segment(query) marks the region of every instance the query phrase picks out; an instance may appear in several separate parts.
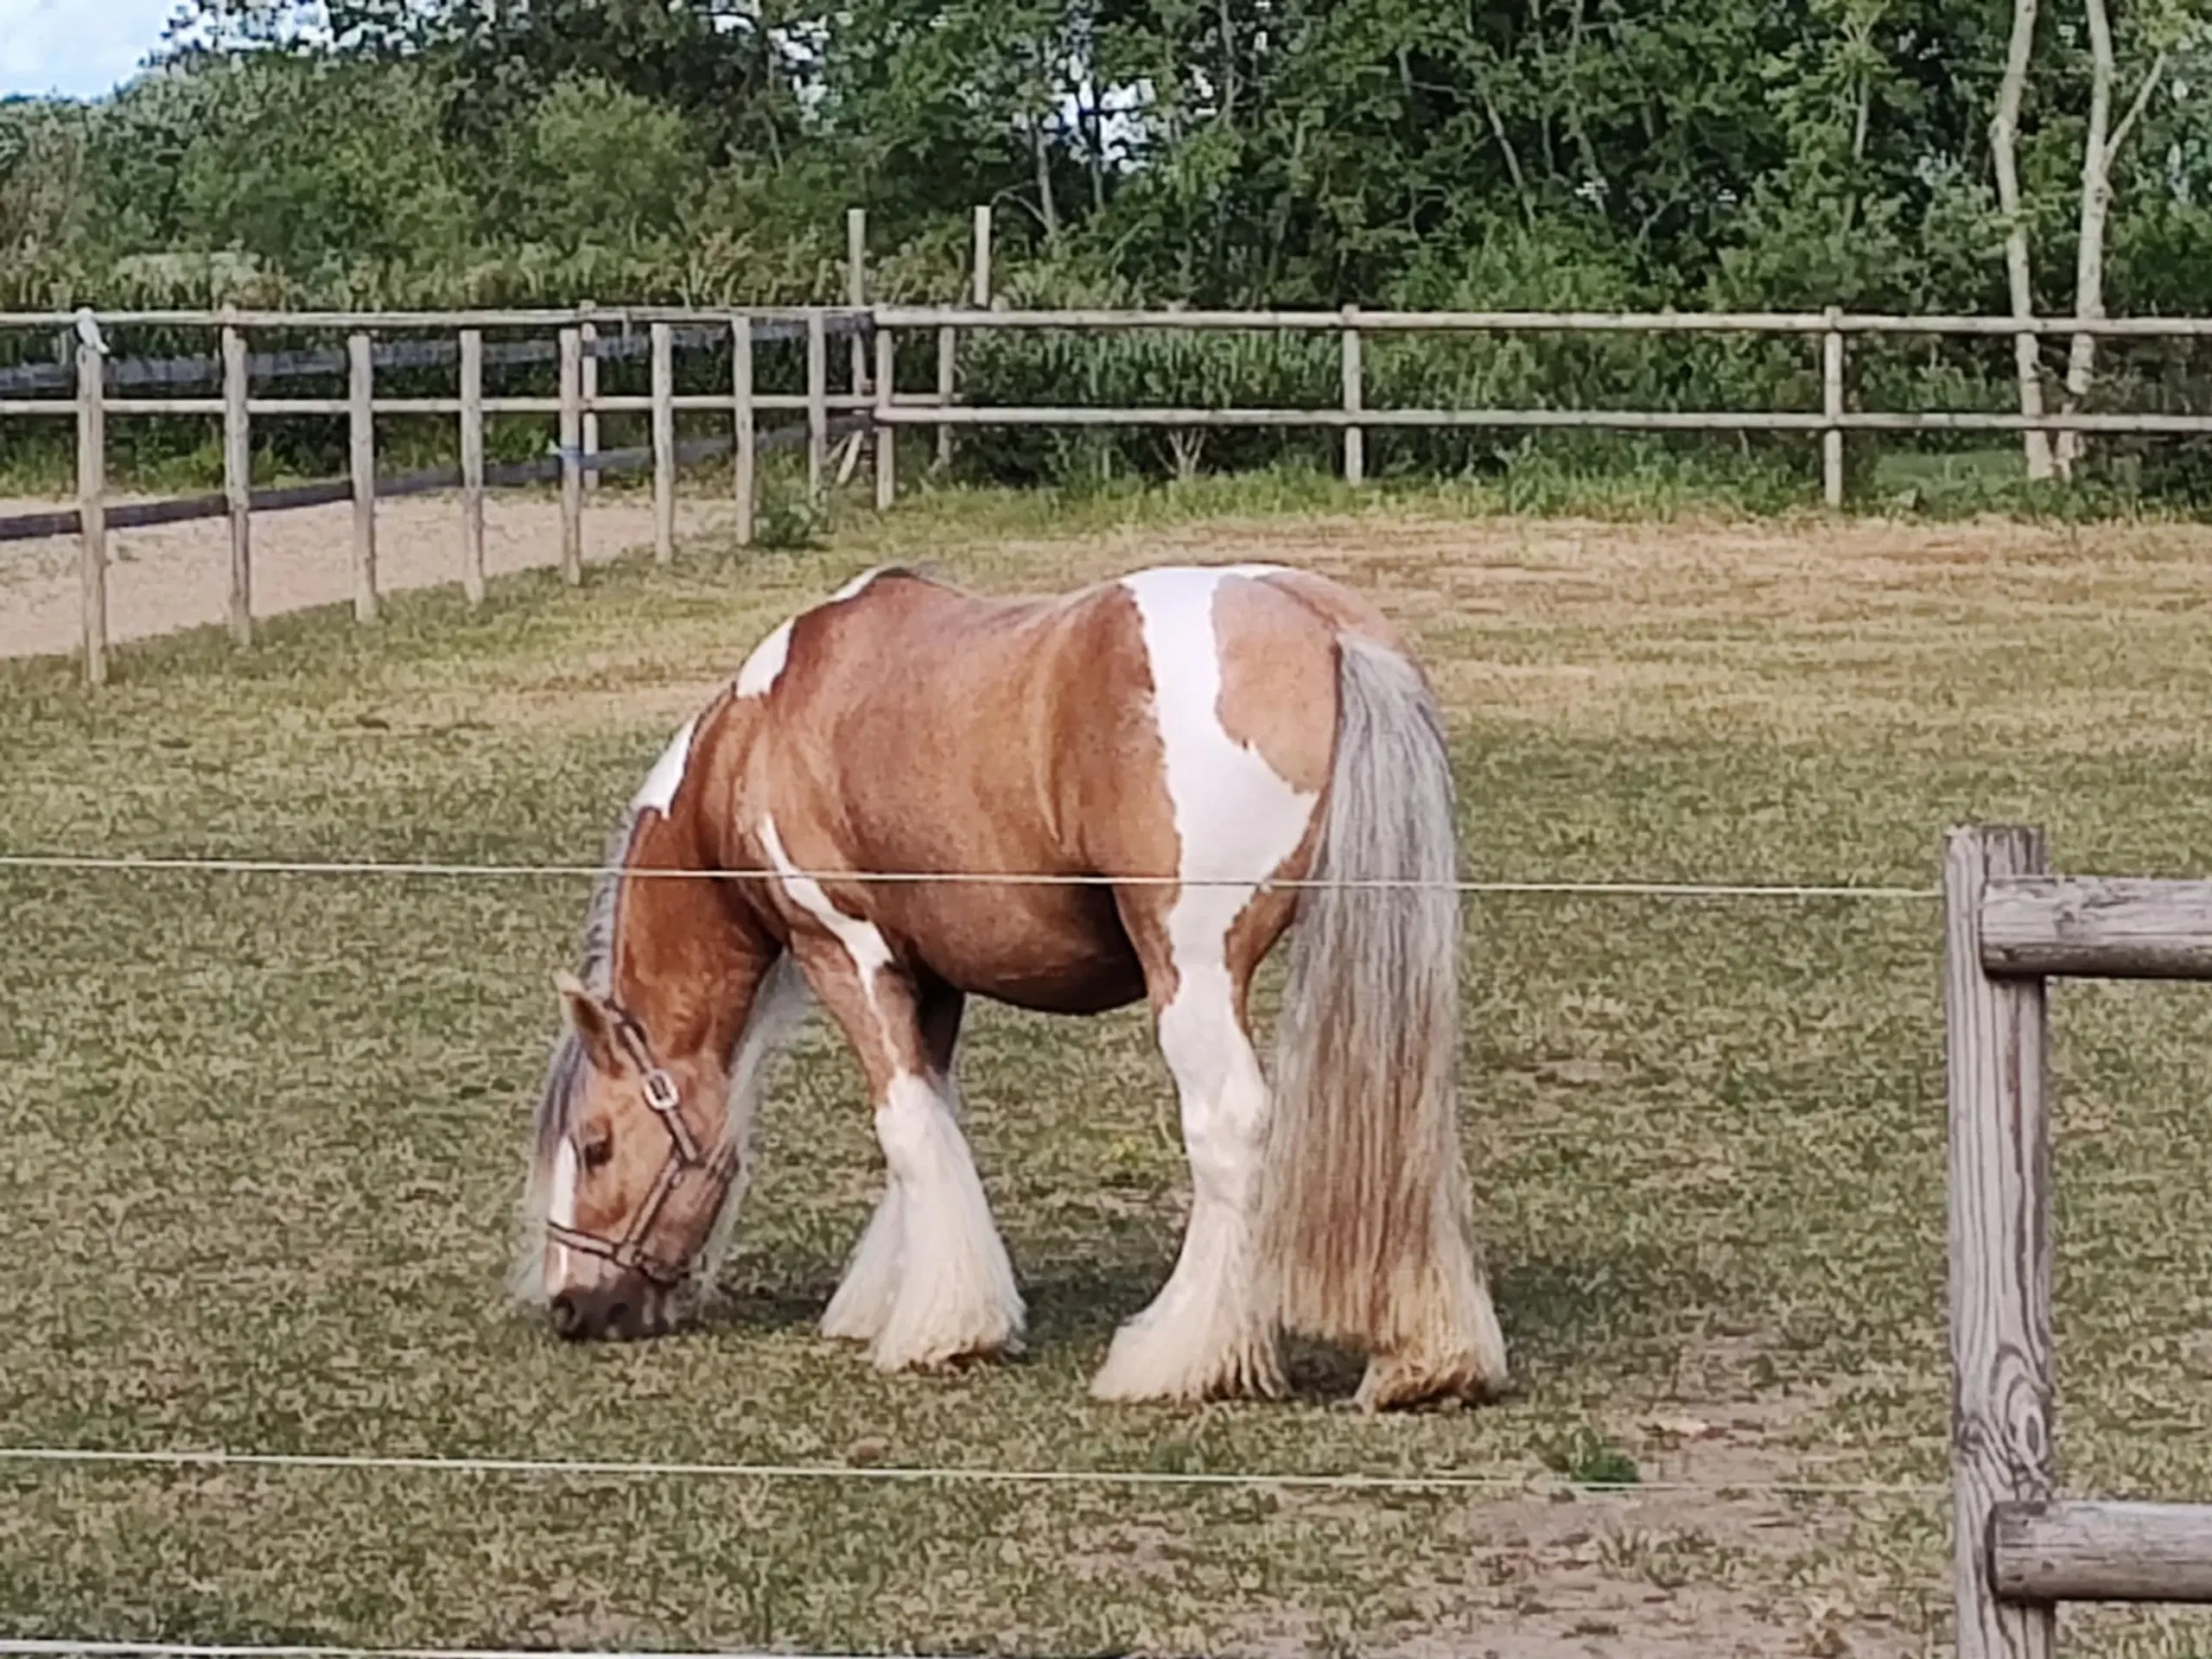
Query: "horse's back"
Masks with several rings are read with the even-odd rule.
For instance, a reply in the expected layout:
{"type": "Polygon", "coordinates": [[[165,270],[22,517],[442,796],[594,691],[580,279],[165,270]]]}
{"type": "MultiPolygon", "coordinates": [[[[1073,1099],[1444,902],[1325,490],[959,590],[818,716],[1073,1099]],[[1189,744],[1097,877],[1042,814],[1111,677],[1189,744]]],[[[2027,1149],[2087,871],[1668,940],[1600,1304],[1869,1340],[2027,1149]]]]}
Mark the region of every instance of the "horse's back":
{"type": "MultiPolygon", "coordinates": [[[[760,788],[791,861],[804,867],[868,870],[1253,880],[1295,876],[1334,752],[1337,636],[1388,630],[1350,591],[1317,577],[1263,567],[1159,567],[1069,594],[1016,601],[981,598],[906,572],[884,572],[793,621],[770,706],[760,788]]],[[[847,897],[950,984],[1032,1006],[1082,1011],[1129,1001],[1144,988],[1137,953],[1110,886],[914,884],[849,887],[847,897]]]]}

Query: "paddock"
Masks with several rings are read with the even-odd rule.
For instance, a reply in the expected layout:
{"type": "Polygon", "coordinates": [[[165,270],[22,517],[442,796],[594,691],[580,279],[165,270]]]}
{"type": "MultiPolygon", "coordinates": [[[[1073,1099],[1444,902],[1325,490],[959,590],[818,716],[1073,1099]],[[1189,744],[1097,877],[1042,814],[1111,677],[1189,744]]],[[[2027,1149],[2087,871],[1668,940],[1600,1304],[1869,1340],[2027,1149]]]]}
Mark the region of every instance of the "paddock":
{"type": "MultiPolygon", "coordinates": [[[[0,868],[12,947],[0,960],[0,1206],[13,1222],[12,1334],[0,1350],[0,1620],[23,1635],[389,1646],[1046,1653],[1918,1654],[1948,1643],[1951,1575],[1941,830],[1969,819],[2046,824],[2069,869],[2200,875],[2212,836],[2209,531],[2181,525],[1523,521],[1465,517],[1442,497],[1306,513],[1211,513],[1205,487],[1061,524],[1007,498],[929,493],[810,552],[740,552],[711,522],[683,528],[671,566],[625,556],[611,501],[606,554],[575,591],[524,553],[477,612],[452,588],[387,580],[385,626],[352,623],[341,506],[322,609],[270,617],[251,658],[209,630],[124,645],[98,693],[62,655],[0,664],[0,849],[412,867],[383,871],[0,868]],[[669,731],[782,615],[884,558],[926,559],[984,588],[1046,588],[1166,557],[1306,563],[1361,587],[1414,633],[1452,715],[1469,906],[1464,1124],[1518,1385],[1494,1406],[1376,1421],[1327,1409],[1346,1362],[1303,1351],[1291,1403],[1132,1412],[1082,1396],[1109,1333],[1165,1276],[1185,1200],[1170,1089],[1139,1017],[1062,1023],[981,1011],[965,1065],[978,1158],[1034,1309],[1027,1357],[944,1378],[882,1378],[810,1332],[879,1178],[855,1072],[818,1025],[775,1076],[727,1298],[702,1330],[647,1347],[575,1351],[515,1317],[499,1296],[529,1102],[555,1019],[545,973],[574,937],[587,863],[669,731]]],[[[2069,1492],[2175,1499],[2212,1492],[2201,1067],[2212,1016],[2187,990],[2079,984],[2056,1020],[2058,1454],[2069,1492]]],[[[2161,1655],[2212,1644],[2195,1614],[2068,1608],[2060,1651],[2161,1655]]],[[[219,594],[228,531],[220,521],[132,536],[203,535],[219,594]]]]}

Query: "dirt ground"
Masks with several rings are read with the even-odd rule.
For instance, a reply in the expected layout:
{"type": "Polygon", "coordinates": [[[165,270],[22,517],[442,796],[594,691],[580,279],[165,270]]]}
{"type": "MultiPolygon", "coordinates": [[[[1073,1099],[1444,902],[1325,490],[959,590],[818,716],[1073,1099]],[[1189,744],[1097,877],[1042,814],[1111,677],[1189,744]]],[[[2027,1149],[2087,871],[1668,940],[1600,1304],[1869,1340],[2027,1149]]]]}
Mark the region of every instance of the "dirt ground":
{"type": "MultiPolygon", "coordinates": [[[[111,532],[108,594],[110,639],[121,643],[227,620],[229,530],[221,519],[111,532]]],[[[253,609],[259,617],[351,601],[352,505],[341,504],[258,515],[253,524],[253,609]]],[[[80,604],[75,537],[60,537],[0,545],[0,658],[72,652],[79,642],[80,604]]],[[[461,512],[457,493],[384,501],[378,509],[378,588],[386,593],[460,582],[461,512]]],[[[488,576],[558,563],[560,518],[557,499],[547,494],[509,493],[487,499],[485,558],[488,576]]],[[[600,563],[652,540],[653,518],[648,497],[610,493],[594,498],[585,515],[585,559],[600,563]]],[[[711,533],[730,523],[729,509],[709,502],[679,500],[678,537],[711,533]]],[[[0,517],[68,509],[74,502],[0,498],[0,517]]]]}

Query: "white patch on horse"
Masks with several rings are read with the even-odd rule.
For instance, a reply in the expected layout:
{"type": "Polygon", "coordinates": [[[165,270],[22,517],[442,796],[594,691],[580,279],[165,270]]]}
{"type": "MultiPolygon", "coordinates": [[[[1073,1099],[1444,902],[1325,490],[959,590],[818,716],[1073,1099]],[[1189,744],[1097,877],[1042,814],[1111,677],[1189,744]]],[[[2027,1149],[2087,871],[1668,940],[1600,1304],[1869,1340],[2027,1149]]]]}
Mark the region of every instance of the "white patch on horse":
{"type": "Polygon", "coordinates": [[[1178,874],[1187,880],[1237,883],[1182,888],[1170,912],[1170,936],[1179,979],[1189,984],[1185,964],[1217,972],[1224,990],[1229,977],[1220,953],[1228,931],[1257,888],[1294,853],[1306,834],[1319,793],[1298,791],[1250,747],[1234,739],[1223,726],[1219,707],[1224,677],[1213,610],[1224,582],[1268,571],[1267,565],[1219,568],[1168,568],[1138,573],[1123,580],[1137,601],[1154,689],[1154,709],[1163,747],[1165,780],[1179,840],[1178,874]]]}
{"type": "Polygon", "coordinates": [[[793,622],[787,619],[759,644],[742,665],[734,683],[736,695],[741,698],[756,698],[766,696],[787,664],[793,622]]]}
{"type": "MultiPolygon", "coordinates": [[[[547,1207],[547,1221],[556,1227],[574,1228],[579,1162],[573,1145],[566,1135],[562,1138],[556,1156],[553,1179],[547,1207]]],[[[550,1246],[553,1268],[550,1291],[556,1293],[567,1287],[573,1252],[567,1247],[556,1243],[550,1246]]]]}
{"type": "Polygon", "coordinates": [[[788,855],[770,814],[760,819],[763,845],[787,895],[836,938],[853,962],[861,986],[872,1007],[875,1001],[875,976],[892,963],[892,955],[881,932],[872,924],[839,911],[816,880],[800,873],[788,855]]]}
{"type": "Polygon", "coordinates": [[[1167,916],[1176,991],[1157,1022],[1161,1049],[1175,1077],[1193,1185],[1193,1209],[1174,1273],[1152,1304],[1120,1330],[1092,1390],[1103,1398],[1192,1397],[1222,1385],[1267,1381],[1274,1366],[1272,1335],[1253,1313],[1258,1185],[1269,1099],[1263,1075],[1238,1018],[1226,950],[1228,934],[1262,881],[1274,874],[1305,840],[1319,795],[1296,788],[1224,726],[1219,709],[1224,676],[1214,608],[1225,582],[1268,574],[1272,566],[1160,569],[1123,579],[1136,601],[1154,690],[1153,710],[1162,742],[1164,778],[1179,842],[1177,874],[1195,885],[1180,887],[1167,916]]]}
{"type": "Polygon", "coordinates": [[[681,727],[648,773],[632,800],[632,810],[639,813],[650,807],[666,816],[687,772],[691,744],[699,719],[696,715],[681,727]]]}
{"type": "Polygon", "coordinates": [[[1019,1349],[1026,1315],[1009,1260],[946,1088],[909,1072],[895,1077],[876,1113],[876,1129],[889,1168],[890,1189],[847,1277],[853,1289],[842,1321],[854,1335],[872,1323],[870,1358],[883,1370],[931,1365],[965,1355],[1019,1349]]]}
{"type": "Polygon", "coordinates": [[[832,594],[825,603],[832,604],[843,602],[857,596],[883,573],[883,567],[875,567],[864,571],[842,585],[832,594]]]}

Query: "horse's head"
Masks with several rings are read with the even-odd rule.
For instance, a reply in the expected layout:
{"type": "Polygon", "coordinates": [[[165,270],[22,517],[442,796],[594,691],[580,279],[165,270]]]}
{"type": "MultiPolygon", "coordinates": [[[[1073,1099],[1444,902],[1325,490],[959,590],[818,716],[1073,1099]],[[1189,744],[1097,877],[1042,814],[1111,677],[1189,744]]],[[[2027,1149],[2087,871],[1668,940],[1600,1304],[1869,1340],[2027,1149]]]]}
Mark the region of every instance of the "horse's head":
{"type": "Polygon", "coordinates": [[[543,1215],[543,1293],[556,1331],[564,1338],[627,1339],[658,1335],[669,1326],[676,1298],[704,1255],[738,1171],[740,1149],[725,1130],[726,1061],[714,1052],[662,1052],[632,1013],[565,973],[556,977],[569,1026],[540,1109],[534,1178],[543,1215]]]}

